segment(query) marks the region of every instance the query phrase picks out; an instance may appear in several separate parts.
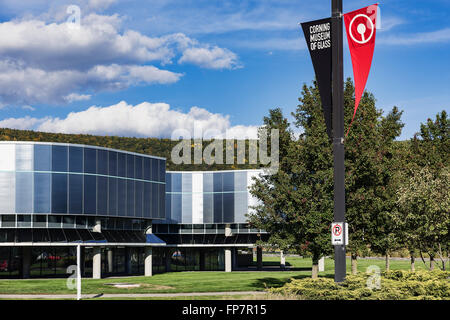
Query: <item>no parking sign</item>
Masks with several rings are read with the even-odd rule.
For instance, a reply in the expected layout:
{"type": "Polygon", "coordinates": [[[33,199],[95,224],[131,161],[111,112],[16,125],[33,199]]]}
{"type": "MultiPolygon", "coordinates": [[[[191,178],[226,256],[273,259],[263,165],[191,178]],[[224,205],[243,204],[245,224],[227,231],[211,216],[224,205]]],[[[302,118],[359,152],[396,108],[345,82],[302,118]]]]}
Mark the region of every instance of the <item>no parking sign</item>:
{"type": "Polygon", "coordinates": [[[331,226],[332,241],[332,245],[348,245],[348,235],[347,237],[348,231],[348,225],[347,223],[337,222],[333,222],[331,226]]]}

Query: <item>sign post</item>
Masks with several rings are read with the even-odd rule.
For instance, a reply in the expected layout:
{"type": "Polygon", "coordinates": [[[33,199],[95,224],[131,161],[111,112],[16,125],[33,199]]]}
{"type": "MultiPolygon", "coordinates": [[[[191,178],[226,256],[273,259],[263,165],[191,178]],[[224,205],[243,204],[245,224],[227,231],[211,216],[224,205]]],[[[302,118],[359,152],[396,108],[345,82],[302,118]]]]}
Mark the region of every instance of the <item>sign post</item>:
{"type": "MultiPolygon", "coordinates": [[[[345,212],[345,179],[344,152],[344,116],[343,93],[343,45],[342,0],[332,0],[332,5],[331,30],[332,34],[331,38],[332,48],[332,111],[333,137],[333,150],[334,172],[334,222],[341,222],[341,233],[344,234],[345,212]]],[[[345,243],[334,244],[335,270],[335,282],[344,282],[346,273],[346,258],[345,243]]]]}

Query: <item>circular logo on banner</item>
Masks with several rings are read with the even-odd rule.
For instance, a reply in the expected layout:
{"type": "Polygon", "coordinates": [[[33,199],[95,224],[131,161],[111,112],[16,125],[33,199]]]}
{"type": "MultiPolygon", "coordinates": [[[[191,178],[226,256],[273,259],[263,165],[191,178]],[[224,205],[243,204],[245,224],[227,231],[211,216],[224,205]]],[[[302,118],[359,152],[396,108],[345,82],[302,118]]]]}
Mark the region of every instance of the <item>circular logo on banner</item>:
{"type": "Polygon", "coordinates": [[[368,42],[372,37],[374,32],[374,26],[372,21],[367,15],[361,14],[359,14],[354,16],[350,23],[348,32],[353,41],[360,44],[364,44],[368,42]],[[364,19],[359,19],[360,21],[359,22],[356,28],[358,35],[357,37],[361,39],[360,40],[356,39],[355,35],[353,33],[352,28],[353,24],[357,18],[361,18],[360,17],[364,19]],[[368,34],[368,30],[367,25],[368,27],[370,23],[370,34],[368,34]],[[368,23],[366,23],[360,20],[368,20],[368,23]]]}
{"type": "Polygon", "coordinates": [[[334,225],[332,231],[335,236],[340,236],[342,232],[342,229],[340,225],[339,224],[335,224],[337,225],[334,225]]]}

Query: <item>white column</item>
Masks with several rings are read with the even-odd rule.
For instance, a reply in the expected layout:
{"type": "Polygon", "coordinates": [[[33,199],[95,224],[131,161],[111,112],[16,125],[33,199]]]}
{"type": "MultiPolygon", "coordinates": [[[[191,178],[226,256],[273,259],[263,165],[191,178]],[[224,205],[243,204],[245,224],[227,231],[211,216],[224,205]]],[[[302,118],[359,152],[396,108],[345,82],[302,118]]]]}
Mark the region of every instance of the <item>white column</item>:
{"type": "Polygon", "coordinates": [[[93,248],[93,279],[101,279],[101,248],[96,246],[96,247],[93,248]]]}
{"type": "Polygon", "coordinates": [[[226,224],[225,227],[225,236],[228,237],[233,235],[232,232],[230,224],[226,224]]]}
{"type": "Polygon", "coordinates": [[[107,260],[108,268],[108,272],[111,273],[113,272],[113,248],[109,248],[109,250],[107,252],[107,260]]]}
{"type": "Polygon", "coordinates": [[[325,271],[325,258],[323,257],[321,257],[318,262],[318,266],[319,272],[325,271]]]}
{"type": "Polygon", "coordinates": [[[285,269],[285,256],[283,250],[281,250],[280,253],[280,267],[281,269],[285,269]]]}
{"type": "Polygon", "coordinates": [[[145,269],[145,276],[152,276],[152,248],[150,247],[145,247],[145,259],[144,263],[145,269]]]}
{"type": "Polygon", "coordinates": [[[95,232],[101,233],[101,222],[100,220],[96,220],[95,225],[96,226],[94,226],[92,231],[95,232]]]}
{"type": "Polygon", "coordinates": [[[231,272],[232,270],[232,259],[231,250],[232,249],[229,248],[225,249],[225,272],[231,272]]]}

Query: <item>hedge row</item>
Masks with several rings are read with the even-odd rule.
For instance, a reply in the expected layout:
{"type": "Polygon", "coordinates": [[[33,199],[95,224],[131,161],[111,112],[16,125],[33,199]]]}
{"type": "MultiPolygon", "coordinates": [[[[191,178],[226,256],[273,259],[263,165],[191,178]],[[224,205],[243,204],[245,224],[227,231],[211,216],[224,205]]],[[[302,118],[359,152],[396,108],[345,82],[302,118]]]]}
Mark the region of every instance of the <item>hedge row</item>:
{"type": "Polygon", "coordinates": [[[345,282],[341,284],[335,284],[333,279],[327,278],[323,278],[313,279],[309,278],[301,279],[293,279],[282,287],[269,289],[269,292],[287,296],[297,295],[303,299],[312,300],[423,300],[450,300],[450,272],[442,271],[438,270],[434,271],[416,271],[416,272],[397,270],[397,271],[382,272],[378,287],[373,275],[368,274],[348,275],[345,282]]]}

